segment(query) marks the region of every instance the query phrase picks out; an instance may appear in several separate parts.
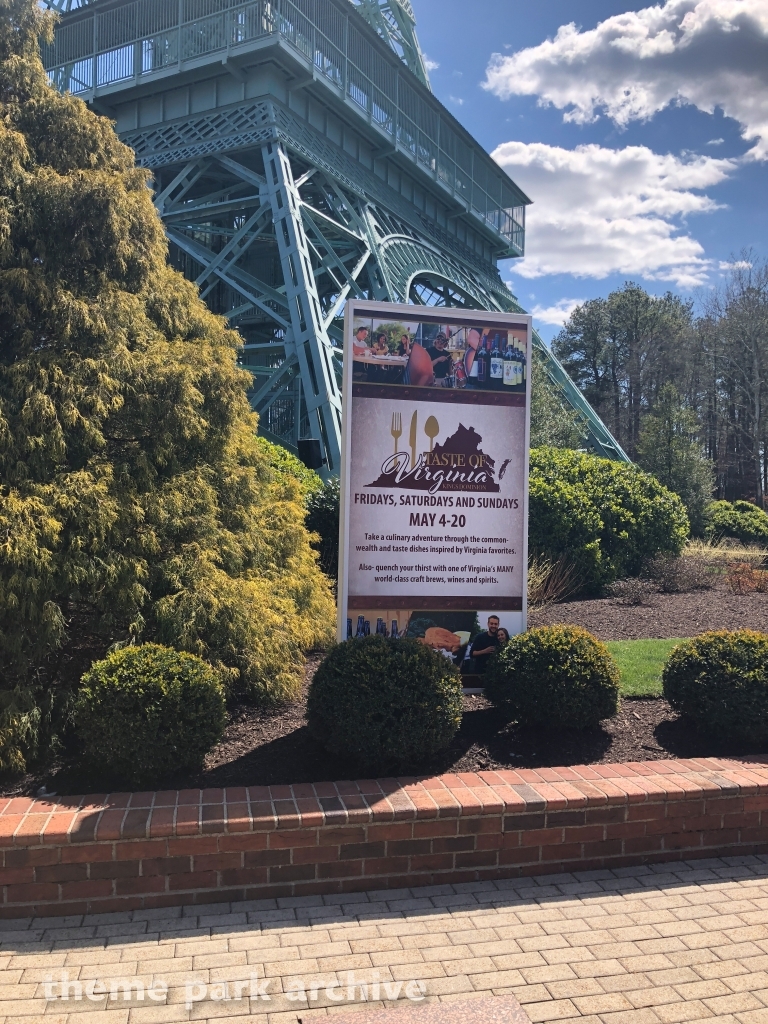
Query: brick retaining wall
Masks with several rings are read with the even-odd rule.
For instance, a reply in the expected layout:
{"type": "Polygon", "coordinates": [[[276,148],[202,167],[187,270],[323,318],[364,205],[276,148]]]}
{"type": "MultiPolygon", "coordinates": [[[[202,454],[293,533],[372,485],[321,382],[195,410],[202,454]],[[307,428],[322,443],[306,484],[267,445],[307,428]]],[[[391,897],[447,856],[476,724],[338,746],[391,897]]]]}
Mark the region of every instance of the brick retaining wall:
{"type": "Polygon", "coordinates": [[[104,912],[169,905],[386,888],[578,870],[728,854],[768,852],[768,759],[727,760],[709,758],[563,768],[472,773],[425,778],[102,795],[56,799],[0,798],[0,917],[104,912]]]}

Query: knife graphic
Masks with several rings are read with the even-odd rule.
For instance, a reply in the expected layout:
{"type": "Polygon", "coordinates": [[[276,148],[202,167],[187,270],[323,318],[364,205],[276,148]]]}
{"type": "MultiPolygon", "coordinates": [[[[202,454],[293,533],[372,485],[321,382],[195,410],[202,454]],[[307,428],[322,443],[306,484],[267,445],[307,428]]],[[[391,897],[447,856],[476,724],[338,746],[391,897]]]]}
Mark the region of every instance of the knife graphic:
{"type": "Polygon", "coordinates": [[[411,421],[410,428],[409,439],[412,455],[411,464],[411,468],[414,468],[416,464],[416,453],[417,431],[417,411],[414,411],[411,421]]]}

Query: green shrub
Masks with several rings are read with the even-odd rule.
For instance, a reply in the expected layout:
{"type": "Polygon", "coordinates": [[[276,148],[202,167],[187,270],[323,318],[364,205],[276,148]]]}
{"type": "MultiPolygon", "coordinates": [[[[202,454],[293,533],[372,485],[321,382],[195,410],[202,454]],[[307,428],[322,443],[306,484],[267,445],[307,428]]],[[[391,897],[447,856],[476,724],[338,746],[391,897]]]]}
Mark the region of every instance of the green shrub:
{"type": "Polygon", "coordinates": [[[398,771],[427,762],[436,753],[447,747],[460,725],[462,708],[461,680],[458,671],[449,660],[417,640],[395,639],[372,635],[365,638],[351,640],[334,647],[317,670],[310,689],[307,710],[308,727],[323,746],[332,753],[350,758],[366,770],[375,773],[398,771]]]}
{"type": "Polygon", "coordinates": [[[276,444],[258,434],[255,444],[265,457],[272,472],[279,476],[287,476],[293,478],[298,484],[306,502],[312,494],[322,489],[323,481],[317,473],[305,466],[301,460],[282,445],[276,444]]]}
{"type": "Polygon", "coordinates": [[[645,559],[659,552],[680,553],[689,531],[688,519],[681,499],[635,465],[613,461],[570,450],[544,447],[531,451],[529,483],[529,545],[532,553],[555,560],[564,556],[573,564],[584,593],[596,593],[614,580],[639,575],[645,559]]]}
{"type": "Polygon", "coordinates": [[[717,540],[727,537],[735,539],[744,544],[768,544],[768,514],[756,505],[746,501],[737,501],[732,503],[727,501],[713,501],[705,509],[705,532],[707,537],[717,540]]]}
{"type": "Polygon", "coordinates": [[[601,720],[615,716],[618,707],[619,671],[606,646],[581,627],[559,625],[534,629],[514,637],[491,659],[486,677],[486,696],[495,703],[507,707],[511,718],[523,725],[538,727],[584,729],[596,727],[601,720]]]}
{"type": "Polygon", "coordinates": [[[201,768],[206,752],[221,739],[225,722],[224,691],[213,669],[198,657],[153,644],[119,649],[93,665],[83,677],[75,706],[76,727],[86,761],[137,786],[150,786],[176,770],[201,768]]]}
{"type": "Polygon", "coordinates": [[[334,478],[308,496],[306,524],[308,530],[317,535],[320,539],[312,544],[319,553],[319,562],[324,574],[335,580],[338,573],[338,545],[339,535],[340,489],[339,480],[334,478]]]}
{"type": "Polygon", "coordinates": [[[692,718],[700,730],[721,737],[760,745],[768,742],[768,634],[747,630],[731,632],[709,632],[682,642],[672,651],[662,673],[664,696],[675,710],[692,718]]]}

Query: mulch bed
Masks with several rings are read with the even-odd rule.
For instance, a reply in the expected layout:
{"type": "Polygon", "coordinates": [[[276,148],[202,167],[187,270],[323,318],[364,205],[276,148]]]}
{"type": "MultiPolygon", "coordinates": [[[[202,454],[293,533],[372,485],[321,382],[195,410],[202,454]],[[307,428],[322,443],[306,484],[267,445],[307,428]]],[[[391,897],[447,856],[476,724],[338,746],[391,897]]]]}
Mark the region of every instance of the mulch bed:
{"type": "Polygon", "coordinates": [[[713,589],[681,594],[650,593],[642,605],[627,607],[610,598],[566,602],[533,611],[529,616],[529,626],[535,626],[568,623],[584,627],[603,640],[686,638],[711,630],[733,630],[747,628],[762,631],[768,630],[768,594],[733,595],[721,584],[713,589]]]}
{"type": "MultiPolygon", "coordinates": [[[[617,716],[596,730],[580,733],[537,733],[506,722],[503,714],[480,695],[466,695],[462,725],[449,750],[433,763],[421,767],[421,773],[463,772],[507,768],[635,761],[703,756],[734,756],[765,751],[743,748],[700,735],[691,723],[677,715],[663,699],[625,699],[617,716]]],[[[309,733],[305,720],[306,693],[320,657],[312,657],[308,662],[302,699],[265,711],[246,706],[235,708],[222,742],[208,755],[203,772],[158,780],[158,788],[214,787],[302,783],[361,777],[358,766],[328,754],[309,733]]],[[[567,622],[584,626],[603,640],[679,637],[692,636],[709,629],[768,628],[768,595],[735,596],[719,589],[689,594],[652,594],[645,605],[627,608],[609,599],[568,602],[533,612],[530,617],[531,626],[567,622]]],[[[60,795],[121,789],[120,781],[89,776],[72,760],[63,757],[0,788],[5,794],[33,794],[43,785],[60,795]]]]}

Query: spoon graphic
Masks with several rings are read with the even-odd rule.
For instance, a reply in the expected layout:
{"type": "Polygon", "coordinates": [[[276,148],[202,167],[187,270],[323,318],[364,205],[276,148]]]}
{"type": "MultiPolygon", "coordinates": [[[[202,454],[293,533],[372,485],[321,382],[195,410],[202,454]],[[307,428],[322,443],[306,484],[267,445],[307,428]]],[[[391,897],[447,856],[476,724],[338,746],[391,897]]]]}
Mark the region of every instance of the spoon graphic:
{"type": "Polygon", "coordinates": [[[424,431],[430,439],[430,452],[433,450],[434,440],[438,435],[440,430],[438,420],[433,416],[429,416],[424,427],[424,431]]]}

